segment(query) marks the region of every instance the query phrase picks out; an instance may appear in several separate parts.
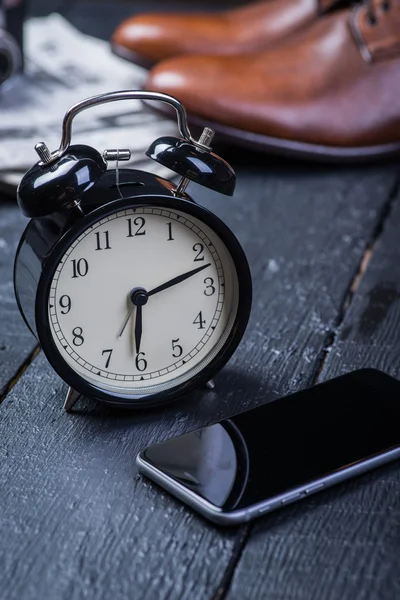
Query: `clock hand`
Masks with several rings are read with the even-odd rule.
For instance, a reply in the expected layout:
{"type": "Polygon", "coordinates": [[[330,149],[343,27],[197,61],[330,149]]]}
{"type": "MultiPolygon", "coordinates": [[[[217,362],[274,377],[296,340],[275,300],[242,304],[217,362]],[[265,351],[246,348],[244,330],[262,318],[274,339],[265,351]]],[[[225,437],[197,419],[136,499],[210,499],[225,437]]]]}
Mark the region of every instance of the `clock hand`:
{"type": "Polygon", "coordinates": [[[147,295],[149,297],[155,294],[171,287],[183,281],[205,269],[209,267],[212,264],[210,263],[207,264],[178,276],[155,288],[148,292],[147,295]]]}
{"type": "Polygon", "coordinates": [[[143,305],[139,304],[137,306],[135,324],[135,335],[136,353],[139,354],[142,334],[142,306],[143,305]]]}
{"type": "Polygon", "coordinates": [[[142,313],[142,306],[147,303],[148,299],[148,294],[144,288],[134,288],[130,293],[130,301],[132,302],[132,306],[129,311],[126,319],[120,332],[118,337],[121,337],[132,315],[136,306],[137,309],[137,313],[140,313],[140,317],[136,316],[136,320],[137,322],[139,317],[140,326],[135,324],[135,340],[139,339],[139,344],[136,340],[136,347],[140,346],[141,331],[142,313]],[[136,333],[136,329],[139,333],[140,328],[140,334],[136,333]]]}
{"type": "Polygon", "coordinates": [[[207,264],[180,275],[154,288],[149,292],[142,288],[137,288],[133,289],[130,295],[132,306],[118,336],[121,337],[133,313],[135,306],[137,307],[137,311],[135,327],[135,334],[136,352],[139,352],[142,330],[142,306],[147,303],[149,297],[184,281],[192,276],[209,267],[211,263],[207,264]]]}
{"type": "Polygon", "coordinates": [[[133,304],[130,310],[127,317],[119,334],[118,337],[121,337],[131,317],[135,307],[133,304]]]}

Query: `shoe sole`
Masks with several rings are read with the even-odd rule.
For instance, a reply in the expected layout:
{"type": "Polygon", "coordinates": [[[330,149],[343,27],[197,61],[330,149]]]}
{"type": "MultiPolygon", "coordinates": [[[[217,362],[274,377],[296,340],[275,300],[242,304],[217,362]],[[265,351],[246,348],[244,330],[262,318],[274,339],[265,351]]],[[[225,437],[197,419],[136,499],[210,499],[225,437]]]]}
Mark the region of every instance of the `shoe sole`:
{"type": "Polygon", "coordinates": [[[111,43],[111,49],[112,53],[121,58],[127,61],[135,64],[149,71],[154,65],[155,67],[156,62],[130,50],[120,45],[111,43]]]}
{"type": "MultiPolygon", "coordinates": [[[[372,146],[358,147],[349,147],[327,146],[272,137],[239,129],[231,126],[208,120],[193,114],[187,113],[189,125],[198,128],[211,127],[218,136],[217,140],[218,144],[227,144],[270,153],[276,155],[299,159],[337,163],[344,162],[348,163],[369,162],[387,159],[400,156],[400,142],[372,146]]],[[[169,118],[174,118],[174,114],[167,107],[162,105],[155,107],[153,103],[144,102],[151,110],[169,118]]]]}

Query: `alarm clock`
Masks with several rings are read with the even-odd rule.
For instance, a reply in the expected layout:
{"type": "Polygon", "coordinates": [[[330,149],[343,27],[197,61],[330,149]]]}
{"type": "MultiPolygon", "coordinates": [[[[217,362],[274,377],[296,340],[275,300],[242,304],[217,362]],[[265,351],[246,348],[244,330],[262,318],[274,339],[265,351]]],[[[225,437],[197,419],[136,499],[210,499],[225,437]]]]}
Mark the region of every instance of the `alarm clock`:
{"type": "Polygon", "coordinates": [[[64,407],[68,412],[81,395],[117,406],[139,408],[155,406],[173,400],[200,386],[213,387],[212,378],[224,366],[239,344],[249,319],[252,291],[251,276],[244,252],[232,231],[213,213],[195,202],[185,191],[190,180],[229,196],[234,193],[235,175],[230,165],[214,153],[210,146],[214,131],[206,127],[197,141],[191,136],[184,106],[174,97],[161,93],[125,90],[89,98],[73,106],[64,116],[61,143],[57,151],[51,152],[43,142],[34,146],[41,160],[23,176],[17,192],[18,203],[23,213],[31,219],[22,236],[15,260],[14,281],[17,303],[27,325],[38,339],[50,364],[69,387],[64,407]],[[132,99],[163,102],[175,109],[181,138],[162,137],[153,142],[145,154],[180,175],[182,179],[176,183],[144,171],[120,168],[119,163],[131,157],[128,149],[107,149],[102,153],[87,145],[71,145],[72,120],[81,111],[102,103],[132,99]],[[107,164],[113,160],[116,168],[110,170],[107,164]]]}

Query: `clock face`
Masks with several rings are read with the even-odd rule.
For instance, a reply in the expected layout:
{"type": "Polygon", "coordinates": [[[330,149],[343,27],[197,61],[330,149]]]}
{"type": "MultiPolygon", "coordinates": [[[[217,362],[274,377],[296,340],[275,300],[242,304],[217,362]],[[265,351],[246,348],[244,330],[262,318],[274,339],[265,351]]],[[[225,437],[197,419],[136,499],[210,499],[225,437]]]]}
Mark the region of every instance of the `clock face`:
{"type": "Polygon", "coordinates": [[[235,321],[239,295],[237,274],[231,255],[218,235],[207,225],[197,218],[182,211],[154,206],[123,209],[89,226],[71,245],[61,259],[54,273],[48,298],[48,313],[51,335],[62,358],[79,376],[107,392],[130,395],[154,394],[185,382],[204,369],[223,347],[235,321]]]}

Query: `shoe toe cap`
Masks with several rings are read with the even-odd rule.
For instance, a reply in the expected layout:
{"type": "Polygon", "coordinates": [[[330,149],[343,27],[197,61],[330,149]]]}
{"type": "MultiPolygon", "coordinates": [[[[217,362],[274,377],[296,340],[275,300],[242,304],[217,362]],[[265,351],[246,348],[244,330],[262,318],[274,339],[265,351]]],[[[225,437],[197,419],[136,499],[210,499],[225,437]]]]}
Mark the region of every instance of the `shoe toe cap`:
{"type": "Polygon", "coordinates": [[[210,115],[210,108],[218,101],[222,100],[222,95],[218,89],[218,84],[223,67],[224,57],[214,57],[210,61],[210,57],[197,55],[197,56],[178,57],[161,62],[150,72],[145,86],[148,90],[166,93],[176,97],[183,103],[188,111],[206,116],[210,115]]]}
{"type": "Polygon", "coordinates": [[[142,15],[126,20],[116,29],[112,37],[112,46],[123,49],[152,60],[157,61],[176,56],[194,53],[201,53],[210,46],[217,49],[220,44],[222,32],[218,18],[209,23],[209,19],[201,15],[177,15],[160,13],[142,15]]]}
{"type": "Polygon", "coordinates": [[[111,42],[113,46],[125,50],[153,59],[160,59],[163,55],[162,53],[160,57],[160,41],[163,37],[162,19],[155,17],[151,19],[147,16],[141,16],[129,19],[121,24],[114,32],[111,42]]]}

